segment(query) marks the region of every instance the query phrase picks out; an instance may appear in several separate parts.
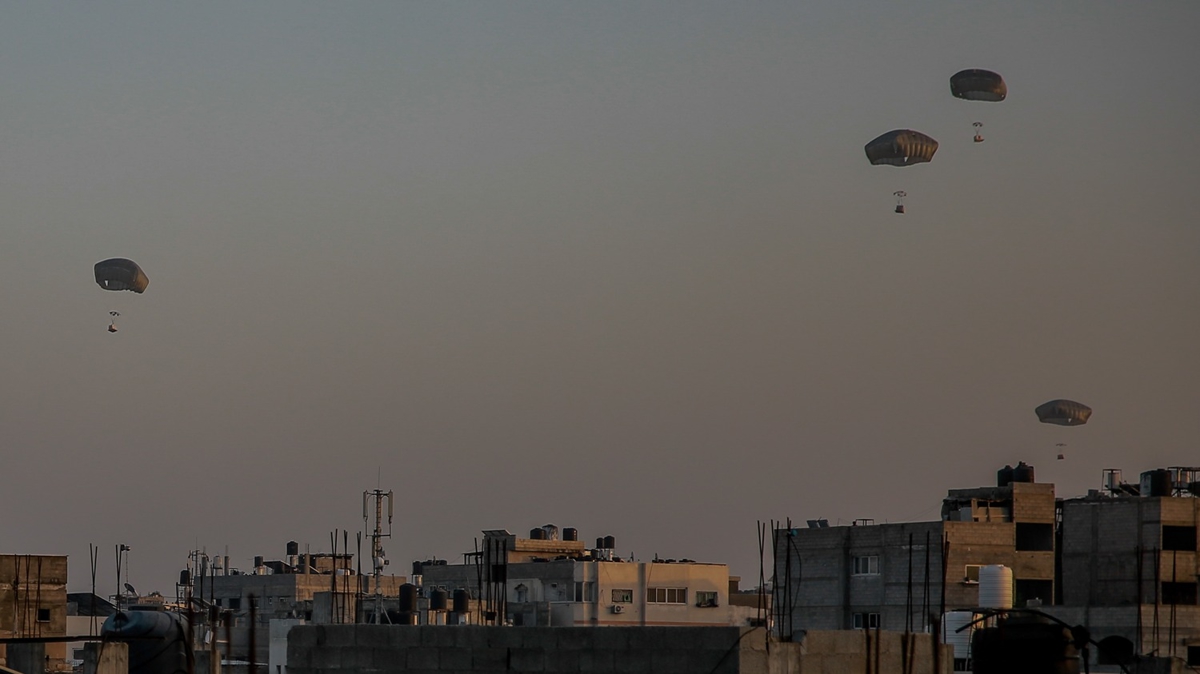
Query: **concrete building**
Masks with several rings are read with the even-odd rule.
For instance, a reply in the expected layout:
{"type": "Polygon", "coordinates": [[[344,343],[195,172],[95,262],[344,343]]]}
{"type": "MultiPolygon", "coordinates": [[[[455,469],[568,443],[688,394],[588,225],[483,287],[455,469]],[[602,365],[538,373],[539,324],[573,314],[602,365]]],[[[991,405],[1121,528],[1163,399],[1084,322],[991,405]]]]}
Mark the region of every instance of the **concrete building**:
{"type": "MultiPolygon", "coordinates": [[[[66,636],[67,596],[67,557],[63,555],[34,555],[0,554],[0,638],[61,638],[66,636]]],[[[37,644],[32,647],[0,644],[0,663],[16,669],[17,660],[42,659],[49,671],[63,671],[68,669],[65,642],[37,644]],[[35,659],[31,655],[34,651],[39,655],[35,659]]]]}
{"type": "Polygon", "coordinates": [[[879,627],[893,631],[920,630],[929,625],[929,614],[940,611],[944,598],[946,610],[978,606],[980,567],[999,563],[1013,569],[1015,597],[1018,606],[1031,601],[1053,604],[1055,575],[1055,486],[1033,482],[1033,469],[1021,465],[1020,481],[1014,481],[1012,468],[1002,471],[997,486],[951,490],[943,501],[940,521],[913,523],[875,524],[873,520],[859,520],[851,525],[828,527],[822,520],[809,523],[809,528],[786,528],[775,530],[775,623],[784,636],[807,630],[829,630],[879,627]]]}
{"type": "Polygon", "coordinates": [[[520,538],[504,530],[484,531],[483,551],[468,553],[464,564],[421,563],[420,582],[426,597],[436,588],[447,591],[466,590],[479,606],[474,622],[503,622],[523,626],[732,626],[750,626],[758,616],[757,602],[749,603],[736,587],[737,577],[733,577],[732,595],[738,600],[731,603],[731,579],[726,565],[671,559],[637,562],[616,557],[611,546],[588,549],[571,535],[566,541],[547,531],[544,538],[520,538]]]}
{"type": "MultiPolygon", "coordinates": [[[[1200,666],[1200,612],[1197,532],[1200,525],[1200,469],[1181,467],[1144,472],[1138,485],[1123,483],[1118,470],[1106,471],[1105,487],[1084,497],[1062,501],[1062,603],[1051,612],[1066,621],[1087,626],[1096,640],[1107,640],[1113,653],[1151,653],[1182,658],[1191,666],[1200,666]]],[[[1104,653],[1096,653],[1098,662],[1110,660],[1104,653]]]]}

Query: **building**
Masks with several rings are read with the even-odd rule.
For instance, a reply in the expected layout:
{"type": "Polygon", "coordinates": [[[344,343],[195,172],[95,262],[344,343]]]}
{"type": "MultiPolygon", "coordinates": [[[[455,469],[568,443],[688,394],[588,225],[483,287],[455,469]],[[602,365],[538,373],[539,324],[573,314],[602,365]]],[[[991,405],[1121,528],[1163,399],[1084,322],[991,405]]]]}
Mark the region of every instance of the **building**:
{"type": "Polygon", "coordinates": [[[466,553],[464,564],[415,563],[425,597],[435,590],[465,590],[477,604],[474,622],[535,626],[713,626],[750,625],[760,615],[757,604],[736,589],[737,577],[732,577],[732,595],[737,600],[731,603],[731,579],[726,565],[695,562],[691,560],[661,559],[645,562],[622,559],[614,554],[615,542],[610,536],[597,540],[598,548],[587,549],[572,529],[566,529],[560,541],[557,528],[550,525],[531,531],[531,538],[519,538],[505,530],[485,530],[482,550],[466,553]]]}
{"type": "Polygon", "coordinates": [[[1185,659],[1190,666],[1200,666],[1200,606],[1198,600],[1198,531],[1200,516],[1200,468],[1177,467],[1143,472],[1140,484],[1124,484],[1119,470],[1106,471],[1104,488],[1082,497],[1062,501],[1062,603],[1051,611],[1066,622],[1086,625],[1096,640],[1109,645],[1105,652],[1096,653],[1098,663],[1112,662],[1114,654],[1153,653],[1185,659]]]}
{"type": "Polygon", "coordinates": [[[1020,606],[1032,601],[1050,605],[1054,601],[1056,512],[1054,485],[1035,483],[1033,469],[1022,464],[1015,469],[1008,467],[999,473],[997,486],[951,490],[943,501],[940,521],[875,525],[874,520],[858,520],[847,526],[830,526],[823,520],[809,522],[808,528],[784,528],[774,531],[775,569],[774,597],[776,629],[786,635],[812,630],[875,628],[899,631],[919,631],[930,625],[930,615],[945,610],[978,606],[980,567],[999,563],[1013,569],[1015,598],[1020,606]]]}
{"type": "MultiPolygon", "coordinates": [[[[67,596],[67,557],[63,555],[36,555],[0,554],[0,638],[9,639],[31,638],[60,639],[66,636],[67,596]]],[[[25,644],[0,644],[0,656],[6,666],[16,669],[28,667],[27,663],[36,660],[45,662],[45,667],[51,671],[67,671],[65,642],[25,644]]]]}

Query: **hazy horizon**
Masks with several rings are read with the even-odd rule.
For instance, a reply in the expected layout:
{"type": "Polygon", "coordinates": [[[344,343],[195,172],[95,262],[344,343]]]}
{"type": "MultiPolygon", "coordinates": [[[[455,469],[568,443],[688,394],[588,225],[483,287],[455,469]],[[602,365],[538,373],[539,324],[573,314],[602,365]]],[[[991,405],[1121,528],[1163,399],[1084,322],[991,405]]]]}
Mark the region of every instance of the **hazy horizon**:
{"type": "Polygon", "coordinates": [[[88,543],[100,545],[100,591],[113,588],[113,545],[130,544],[130,583],[168,595],[190,548],[228,549],[236,567],[257,555],[282,556],[287,540],[328,551],[330,531],[361,527],[361,491],[378,487],[397,493],[390,569],[405,575],[412,559],[457,558],[485,528],[577,527],[584,541],[613,534],[620,553],[725,562],[750,585],[758,580],[757,519],[932,520],[947,489],[993,484],[997,468],[1025,460],[1067,497],[1099,487],[1103,468],[1143,469],[1200,463],[1194,444],[1199,434],[1200,236],[1195,209],[1197,130],[1200,5],[1162,2],[1037,5],[884,2],[330,3],[263,1],[255,3],[19,3],[0,9],[0,250],[7,346],[0,371],[0,425],[6,446],[0,552],[70,554],[72,592],[89,589],[88,543]],[[941,142],[933,162],[903,169],[868,164],[863,143],[892,128],[916,128],[941,142]],[[1004,103],[969,103],[950,96],[949,75],[972,66],[1001,72],[1010,90],[1004,103]],[[113,256],[136,259],[151,280],[145,295],[102,291],[92,280],[92,264],[113,256]],[[1086,427],[1039,425],[1033,407],[1054,397],[1080,400],[1096,410],[1086,427]],[[896,189],[908,191],[906,215],[891,212],[896,189]],[[118,334],[106,333],[110,309],[121,312],[118,334]],[[982,121],[985,143],[971,143],[972,121],[982,121]]]}

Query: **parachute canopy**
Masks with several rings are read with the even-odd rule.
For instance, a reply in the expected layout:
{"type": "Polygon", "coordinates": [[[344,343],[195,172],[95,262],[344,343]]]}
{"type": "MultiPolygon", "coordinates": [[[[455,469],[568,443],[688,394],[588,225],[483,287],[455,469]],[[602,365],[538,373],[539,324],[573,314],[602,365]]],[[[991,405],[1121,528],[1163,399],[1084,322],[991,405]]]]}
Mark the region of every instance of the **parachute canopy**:
{"type": "Polygon", "coordinates": [[[904,129],[897,129],[884,134],[867,143],[864,149],[872,165],[890,165],[902,167],[931,161],[939,145],[932,137],[916,131],[904,129]]]}
{"type": "Polygon", "coordinates": [[[1038,406],[1035,410],[1040,422],[1066,426],[1074,426],[1086,424],[1093,410],[1084,404],[1074,401],[1062,399],[1050,401],[1038,406]]]}
{"type": "Polygon", "coordinates": [[[128,290],[139,294],[144,292],[148,286],[148,278],[141,268],[132,260],[121,258],[114,258],[95,263],[95,280],[101,288],[113,291],[128,290]]]}
{"type": "Polygon", "coordinates": [[[967,69],[955,73],[950,79],[951,92],[955,97],[967,100],[994,102],[1004,101],[1007,94],[1007,87],[1003,79],[998,73],[981,69],[967,69]]]}

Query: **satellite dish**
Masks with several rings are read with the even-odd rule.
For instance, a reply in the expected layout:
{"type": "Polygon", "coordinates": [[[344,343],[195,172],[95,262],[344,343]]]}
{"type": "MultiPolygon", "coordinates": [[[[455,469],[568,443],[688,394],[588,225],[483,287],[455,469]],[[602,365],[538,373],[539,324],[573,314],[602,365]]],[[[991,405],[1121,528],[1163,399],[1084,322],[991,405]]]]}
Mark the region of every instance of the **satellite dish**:
{"type": "Polygon", "coordinates": [[[137,595],[135,588],[129,583],[124,583],[124,587],[127,592],[132,595],[137,595]]]}

